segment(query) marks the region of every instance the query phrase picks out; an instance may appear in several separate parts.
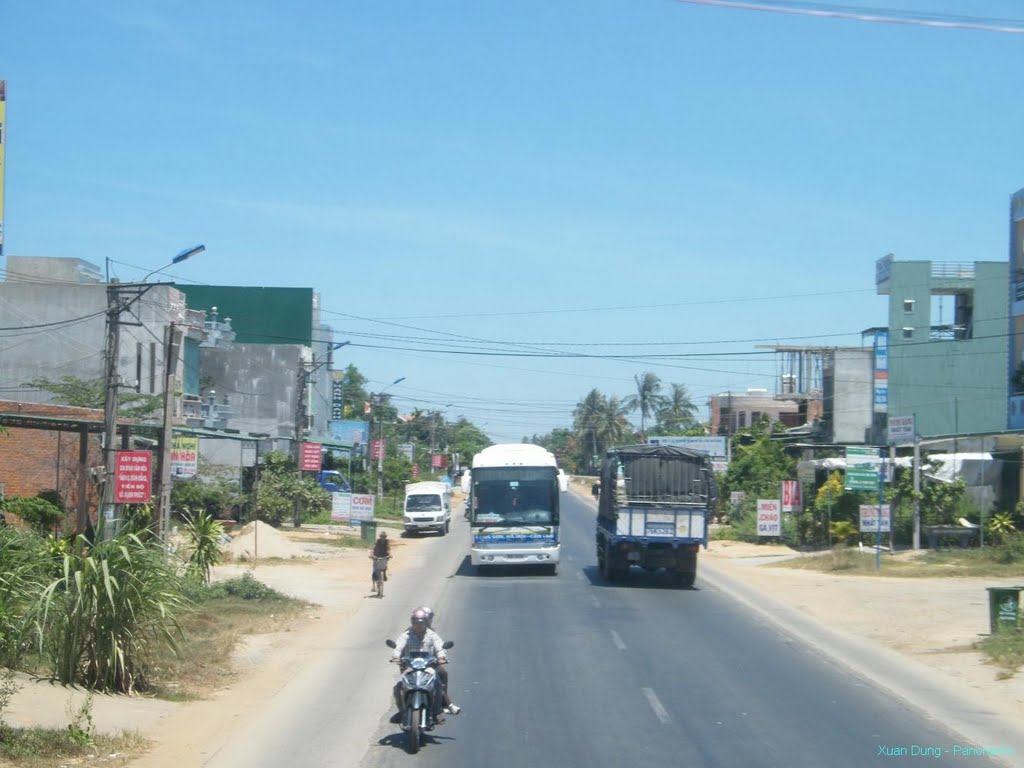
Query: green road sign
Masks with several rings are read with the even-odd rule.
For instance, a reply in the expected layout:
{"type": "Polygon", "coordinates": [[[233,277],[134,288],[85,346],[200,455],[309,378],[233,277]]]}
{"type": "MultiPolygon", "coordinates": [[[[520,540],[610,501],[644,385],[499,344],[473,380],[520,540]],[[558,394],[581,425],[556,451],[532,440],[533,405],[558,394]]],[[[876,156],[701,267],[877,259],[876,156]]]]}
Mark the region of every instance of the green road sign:
{"type": "Polygon", "coordinates": [[[847,490],[873,490],[878,488],[880,467],[880,460],[878,448],[847,447],[846,452],[846,467],[844,487],[847,490]]]}

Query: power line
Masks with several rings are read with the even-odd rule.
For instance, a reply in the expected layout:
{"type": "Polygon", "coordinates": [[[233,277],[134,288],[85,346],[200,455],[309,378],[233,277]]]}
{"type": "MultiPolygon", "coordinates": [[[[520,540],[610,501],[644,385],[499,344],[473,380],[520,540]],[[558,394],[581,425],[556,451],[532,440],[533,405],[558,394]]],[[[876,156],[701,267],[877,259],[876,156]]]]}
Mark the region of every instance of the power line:
{"type": "Polygon", "coordinates": [[[782,14],[832,18],[843,20],[950,29],[956,29],[1014,34],[1024,34],[1024,20],[971,16],[962,16],[940,13],[916,13],[911,11],[862,8],[824,3],[795,2],[777,3],[772,0],[761,0],[754,2],[743,0],[675,0],[679,3],[782,14]]]}

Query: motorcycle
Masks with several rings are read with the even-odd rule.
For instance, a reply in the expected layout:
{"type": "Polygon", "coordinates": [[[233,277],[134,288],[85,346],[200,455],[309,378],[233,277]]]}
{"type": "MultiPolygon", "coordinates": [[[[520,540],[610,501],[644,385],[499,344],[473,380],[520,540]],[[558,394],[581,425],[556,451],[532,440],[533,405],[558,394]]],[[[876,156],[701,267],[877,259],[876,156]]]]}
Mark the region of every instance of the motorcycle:
{"type": "MultiPolygon", "coordinates": [[[[415,651],[403,656],[399,661],[402,676],[400,681],[403,704],[401,729],[408,734],[409,753],[418,753],[423,732],[431,730],[438,724],[437,715],[441,707],[441,693],[437,679],[436,668],[439,663],[437,657],[425,651],[415,651]]],[[[447,641],[442,645],[445,650],[455,647],[453,641],[447,641]]],[[[385,644],[394,650],[397,646],[393,640],[388,639],[385,644]]]]}

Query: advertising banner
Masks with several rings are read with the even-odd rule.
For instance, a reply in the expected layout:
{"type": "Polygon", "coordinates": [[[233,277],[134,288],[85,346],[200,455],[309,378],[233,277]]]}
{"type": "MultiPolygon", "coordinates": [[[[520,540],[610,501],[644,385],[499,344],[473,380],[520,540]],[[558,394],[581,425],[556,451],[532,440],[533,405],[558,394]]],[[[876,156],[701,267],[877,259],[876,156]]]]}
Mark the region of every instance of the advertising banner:
{"type": "Polygon", "coordinates": [[[376,461],[381,459],[385,450],[385,440],[373,439],[370,444],[370,458],[376,461]]]}
{"type": "Polygon", "coordinates": [[[447,465],[447,454],[433,454],[431,457],[431,465],[433,469],[444,469],[447,465]]]}
{"type": "Polygon", "coordinates": [[[319,471],[322,466],[322,444],[313,442],[303,442],[301,453],[301,471],[319,471]]]}
{"type": "Polygon", "coordinates": [[[847,447],[846,452],[846,465],[844,486],[845,490],[876,490],[879,484],[880,460],[878,449],[863,447],[847,447]]]}
{"type": "Polygon", "coordinates": [[[882,510],[881,519],[879,522],[878,505],[859,505],[859,529],[861,533],[871,533],[876,532],[889,533],[891,530],[891,524],[890,505],[884,503],[881,508],[882,510]],[[880,521],[881,527],[878,526],[880,521]]]}
{"type": "Polygon", "coordinates": [[[368,443],[369,429],[369,422],[360,420],[330,420],[329,425],[329,433],[331,438],[336,441],[354,446],[364,446],[368,443]]]}
{"type": "Polygon", "coordinates": [[[145,503],[150,500],[152,493],[151,484],[152,456],[149,451],[118,451],[116,455],[114,503],[145,503]]]}
{"type": "Polygon", "coordinates": [[[888,350],[889,342],[888,331],[880,330],[875,333],[874,342],[874,388],[873,409],[875,413],[886,413],[888,409],[888,350]]]}
{"type": "Polygon", "coordinates": [[[414,443],[403,443],[398,446],[398,451],[400,455],[404,455],[408,458],[410,462],[414,461],[414,443]]]}
{"type": "Polygon", "coordinates": [[[347,523],[351,520],[352,500],[352,493],[331,492],[331,520],[339,522],[347,523]]]}
{"type": "Polygon", "coordinates": [[[763,500],[759,499],[757,502],[757,532],[758,536],[781,536],[782,532],[781,511],[781,505],[780,500],[763,500]]]}
{"type": "Polygon", "coordinates": [[[172,477],[184,479],[196,476],[198,469],[199,438],[191,436],[174,436],[172,440],[170,471],[172,477]]]}
{"type": "Polygon", "coordinates": [[[888,418],[888,443],[894,445],[909,444],[914,442],[915,436],[915,416],[889,416],[888,418]]]}
{"type": "Polygon", "coordinates": [[[371,494],[352,494],[351,503],[351,521],[372,521],[374,516],[375,496],[371,494]]]}
{"type": "Polygon", "coordinates": [[[3,235],[4,207],[4,174],[5,152],[6,128],[6,97],[5,93],[6,85],[4,80],[0,80],[0,257],[3,253],[3,243],[4,239],[3,235]]]}
{"type": "Polygon", "coordinates": [[[799,512],[803,510],[803,504],[800,484],[795,480],[784,480],[782,483],[782,512],[799,512]]]}
{"type": "Polygon", "coordinates": [[[344,420],[346,415],[345,411],[344,394],[344,379],[345,375],[343,371],[333,371],[331,375],[332,381],[331,420],[339,421],[344,420]]]}

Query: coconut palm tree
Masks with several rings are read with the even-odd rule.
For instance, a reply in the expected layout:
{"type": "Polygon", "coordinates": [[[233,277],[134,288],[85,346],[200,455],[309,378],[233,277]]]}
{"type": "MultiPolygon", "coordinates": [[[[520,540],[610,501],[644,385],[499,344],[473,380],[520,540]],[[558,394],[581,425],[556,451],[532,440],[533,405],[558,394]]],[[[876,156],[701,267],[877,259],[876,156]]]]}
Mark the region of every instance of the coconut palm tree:
{"type": "Polygon", "coordinates": [[[662,384],[658,376],[652,372],[647,372],[643,374],[634,376],[636,387],[636,394],[628,397],[623,403],[628,412],[639,410],[641,418],[640,429],[642,443],[646,441],[646,433],[645,426],[647,418],[658,413],[665,406],[666,398],[661,394],[662,384]]]}
{"type": "Polygon", "coordinates": [[[593,457],[600,455],[598,440],[598,425],[601,420],[601,414],[607,405],[606,398],[595,387],[579,402],[573,412],[573,428],[578,442],[583,450],[590,449],[590,455],[584,463],[592,468],[593,457]]]}
{"type": "Polygon", "coordinates": [[[613,396],[606,400],[603,408],[599,416],[598,429],[598,441],[602,446],[602,450],[629,442],[632,432],[632,427],[627,418],[628,408],[624,402],[617,397],[613,396]]]}
{"type": "Polygon", "coordinates": [[[658,413],[659,424],[669,430],[692,424],[697,414],[697,407],[693,402],[684,384],[672,383],[670,393],[665,399],[665,403],[658,413]]]}

